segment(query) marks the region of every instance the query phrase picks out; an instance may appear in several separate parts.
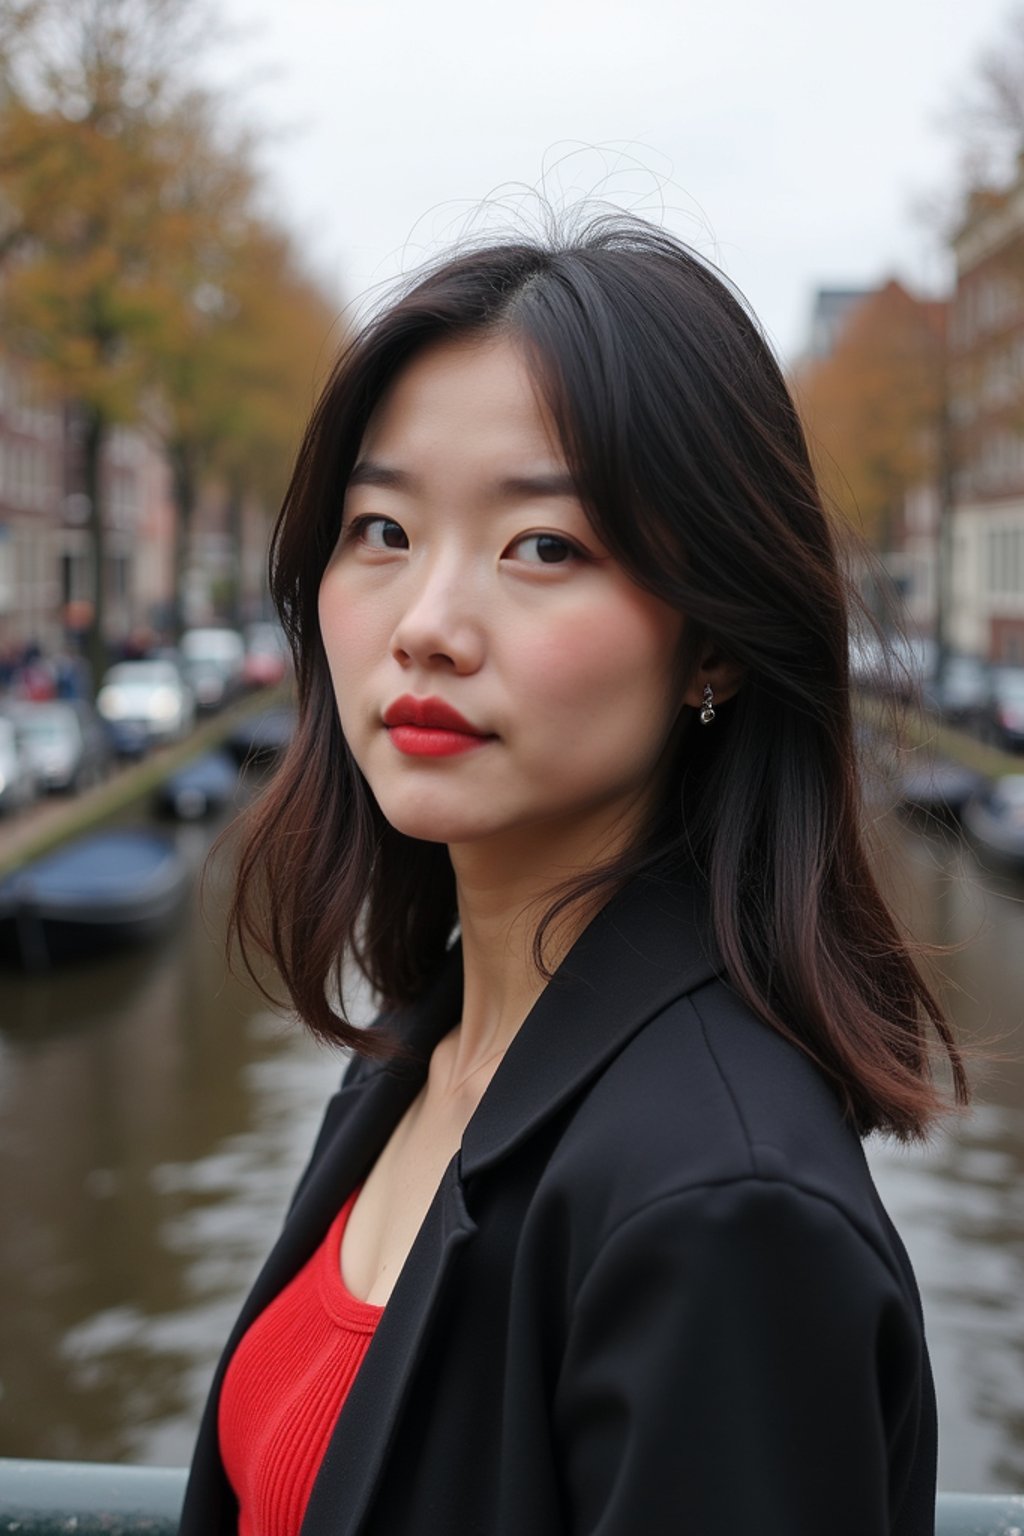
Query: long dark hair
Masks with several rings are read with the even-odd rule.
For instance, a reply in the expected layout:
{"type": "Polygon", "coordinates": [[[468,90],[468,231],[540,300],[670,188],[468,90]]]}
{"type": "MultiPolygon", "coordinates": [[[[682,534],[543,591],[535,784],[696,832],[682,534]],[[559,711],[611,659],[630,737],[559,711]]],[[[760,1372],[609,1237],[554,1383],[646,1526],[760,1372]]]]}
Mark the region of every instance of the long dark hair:
{"type": "Polygon", "coordinates": [[[707,881],[716,938],[731,984],[763,1019],[810,1055],[831,1080],[857,1129],[920,1135],[943,1103],[930,1069],[930,1025],[946,1048],[958,1101],[968,1097],[963,1064],[940,1008],[875,884],[862,841],[848,674],[848,594],[798,418],[779,367],[755,322],[722,277],[671,235],[633,219],[603,217],[564,240],[512,241],[463,252],[435,266],[349,341],[312,415],[277,525],[271,551],[272,593],[293,647],[299,700],[296,736],[275,779],[244,821],[231,929],[251,970],[256,950],[273,959],[300,1015],[316,1034],[377,1056],[394,1048],[384,1033],[359,1030],[346,1019],[343,978],[352,959],[388,1006],[420,997],[441,964],[456,922],[454,877],[445,846],[409,839],[386,823],[341,734],[318,623],[317,590],[337,539],[344,492],[370,415],[403,367],[425,346],[456,336],[504,333],[524,348],[553,416],[584,507],[599,537],[635,581],[684,613],[691,664],[710,645],[743,666],[745,681],[710,730],[695,730],[688,710],[670,797],[640,844],[554,901],[547,923],[584,891],[685,855],[707,881]]]}

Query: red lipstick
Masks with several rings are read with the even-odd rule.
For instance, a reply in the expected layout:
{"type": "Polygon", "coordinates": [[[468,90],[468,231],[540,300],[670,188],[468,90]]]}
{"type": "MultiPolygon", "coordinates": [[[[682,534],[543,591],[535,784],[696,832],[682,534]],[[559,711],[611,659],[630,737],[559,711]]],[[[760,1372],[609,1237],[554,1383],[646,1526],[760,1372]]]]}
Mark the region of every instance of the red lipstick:
{"type": "Polygon", "coordinates": [[[481,732],[445,701],[433,697],[421,699],[406,694],[387,707],[382,717],[392,742],[406,755],[423,756],[446,756],[470,751],[494,739],[493,734],[481,732]]]}

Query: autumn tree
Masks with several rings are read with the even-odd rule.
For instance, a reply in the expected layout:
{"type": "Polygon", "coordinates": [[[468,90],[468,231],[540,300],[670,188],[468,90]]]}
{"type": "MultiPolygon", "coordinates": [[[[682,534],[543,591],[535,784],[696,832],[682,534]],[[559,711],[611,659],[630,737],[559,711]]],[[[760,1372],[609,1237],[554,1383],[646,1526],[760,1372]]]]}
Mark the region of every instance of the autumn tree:
{"type": "Polygon", "coordinates": [[[830,355],[801,366],[794,383],[820,480],[831,502],[878,548],[885,551],[906,492],[923,481],[936,481],[942,473],[945,410],[944,305],[913,298],[900,283],[891,280],[852,310],[830,355]]]}
{"type": "Polygon", "coordinates": [[[173,597],[176,631],[182,626],[181,601],[195,509],[203,485],[218,478],[235,507],[255,489],[272,503],[282,490],[333,318],[332,308],[303,270],[287,237],[258,212],[259,191],[246,141],[226,134],[216,103],[189,73],[200,0],[26,0],[0,0],[0,309],[8,343],[60,397],[73,402],[82,426],[85,492],[89,503],[94,576],[89,652],[97,680],[104,669],[104,563],[103,446],[118,422],[139,422],[158,436],[171,470],[176,516],[173,597]]]}
{"type": "Polygon", "coordinates": [[[165,252],[188,237],[165,197],[167,160],[160,143],[169,116],[181,107],[183,91],[179,78],[194,10],[185,0],[60,0],[60,4],[4,1],[0,33],[0,253],[3,257],[0,305],[8,349],[28,362],[54,393],[74,404],[81,425],[84,492],[88,500],[93,568],[92,618],[87,643],[95,679],[105,670],[105,515],[102,470],[104,446],[114,425],[134,419],[151,377],[152,340],[166,327],[166,288],[157,274],[165,252]]]}
{"type": "Polygon", "coordinates": [[[316,284],[300,271],[290,239],[258,214],[253,177],[242,145],[217,150],[215,129],[196,102],[176,126],[176,174],[168,183],[167,205],[176,211],[189,237],[165,253],[161,274],[169,289],[161,311],[167,323],[155,341],[152,416],[171,467],[176,512],[175,565],[175,629],[182,626],[181,603],[195,512],[203,484],[216,479],[226,486],[236,530],[241,499],[254,490],[270,503],[279,500],[302,425],[309,409],[316,366],[332,324],[332,309],[316,284]]]}
{"type": "MultiPolygon", "coordinates": [[[[240,551],[242,506],[248,500],[257,503],[267,520],[281,503],[304,425],[336,348],[337,313],[320,286],[304,268],[290,240],[262,221],[250,227],[229,287],[230,319],[221,338],[220,373],[224,397],[235,404],[228,429],[211,449],[210,470],[224,485],[228,502],[229,525],[236,552],[240,551]]],[[[233,616],[238,620],[240,595],[236,570],[233,616]]]]}

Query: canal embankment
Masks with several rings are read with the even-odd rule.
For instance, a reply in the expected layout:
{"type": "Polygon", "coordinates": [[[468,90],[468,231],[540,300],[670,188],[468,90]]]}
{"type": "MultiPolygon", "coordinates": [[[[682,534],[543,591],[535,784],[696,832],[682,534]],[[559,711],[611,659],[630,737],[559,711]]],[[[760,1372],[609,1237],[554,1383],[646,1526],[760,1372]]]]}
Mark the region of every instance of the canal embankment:
{"type": "Polygon", "coordinates": [[[0,823],[0,879],[73,837],[92,830],[151,796],[165,779],[199,755],[222,746],[240,725],[290,703],[293,695],[290,683],[243,698],[202,722],[182,741],[153,750],[142,761],[118,766],[105,781],[70,798],[55,796],[45,798],[15,817],[0,823]]]}
{"type": "Polygon", "coordinates": [[[919,754],[947,760],[990,779],[996,779],[1008,774],[1024,774],[1024,756],[1012,753],[942,721],[936,716],[908,705],[902,706],[861,693],[855,700],[856,719],[875,735],[882,738],[898,754],[919,754]]]}

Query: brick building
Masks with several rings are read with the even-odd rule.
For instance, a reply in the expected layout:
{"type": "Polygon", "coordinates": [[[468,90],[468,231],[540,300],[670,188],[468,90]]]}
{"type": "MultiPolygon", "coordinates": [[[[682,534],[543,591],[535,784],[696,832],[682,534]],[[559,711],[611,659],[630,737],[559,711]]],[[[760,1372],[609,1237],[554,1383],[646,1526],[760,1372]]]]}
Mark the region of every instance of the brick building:
{"type": "Polygon", "coordinates": [[[957,272],[949,335],[950,386],[954,471],[953,556],[950,589],[950,638],[955,648],[1002,662],[1024,663],[1024,160],[1013,183],[1002,190],[975,194],[954,244],[957,272]]]}

